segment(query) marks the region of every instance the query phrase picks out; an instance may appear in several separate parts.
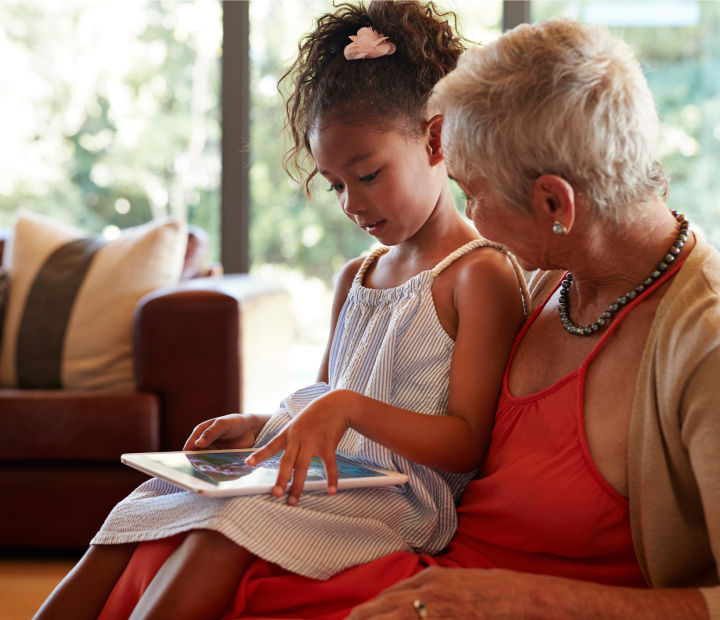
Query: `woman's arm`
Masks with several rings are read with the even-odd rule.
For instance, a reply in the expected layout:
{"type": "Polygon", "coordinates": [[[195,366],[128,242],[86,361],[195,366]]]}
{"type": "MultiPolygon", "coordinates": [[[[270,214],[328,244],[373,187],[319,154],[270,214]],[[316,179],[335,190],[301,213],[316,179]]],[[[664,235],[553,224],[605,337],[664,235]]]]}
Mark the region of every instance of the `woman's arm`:
{"type": "Polygon", "coordinates": [[[699,589],[644,589],[610,586],[555,577],[495,569],[440,568],[433,567],[386,590],[375,599],[356,608],[349,616],[349,620],[375,619],[416,620],[419,616],[412,603],[417,600],[424,604],[427,618],[466,618],[470,619],[525,618],[561,620],[593,620],[624,620],[628,618],[673,620],[709,618],[707,607],[699,589]]]}
{"type": "Polygon", "coordinates": [[[503,255],[495,252],[476,252],[454,274],[453,302],[458,316],[456,343],[450,367],[448,416],[429,416],[392,406],[347,390],[335,390],[313,402],[278,436],[248,460],[254,464],[284,449],[274,494],[281,496],[294,469],[293,484],[289,493],[288,503],[296,503],[303,485],[307,468],[312,457],[321,456],[327,469],[329,493],[335,492],[337,480],[334,452],[344,432],[350,427],[407,458],[426,465],[450,471],[462,472],[474,470],[484,458],[506,361],[517,329],[523,317],[522,304],[514,272],[503,255]]]}

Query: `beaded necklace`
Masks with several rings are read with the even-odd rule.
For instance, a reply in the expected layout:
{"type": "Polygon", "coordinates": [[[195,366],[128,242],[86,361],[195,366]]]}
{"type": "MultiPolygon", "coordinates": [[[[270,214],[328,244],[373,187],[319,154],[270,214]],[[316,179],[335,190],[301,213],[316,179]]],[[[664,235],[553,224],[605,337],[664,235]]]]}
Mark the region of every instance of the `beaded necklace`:
{"type": "Polygon", "coordinates": [[[644,281],[633,289],[621,296],[604,311],[596,321],[584,326],[580,326],[573,323],[569,316],[569,303],[568,292],[573,280],[572,274],[568,272],[561,282],[559,302],[559,309],[562,325],[566,331],[572,334],[582,336],[589,336],[609,325],[616,312],[649,287],[656,281],[675,259],[680,252],[687,239],[689,222],[685,216],[675,211],[671,212],[680,225],[679,232],[675,240],[662,260],[644,281]]]}

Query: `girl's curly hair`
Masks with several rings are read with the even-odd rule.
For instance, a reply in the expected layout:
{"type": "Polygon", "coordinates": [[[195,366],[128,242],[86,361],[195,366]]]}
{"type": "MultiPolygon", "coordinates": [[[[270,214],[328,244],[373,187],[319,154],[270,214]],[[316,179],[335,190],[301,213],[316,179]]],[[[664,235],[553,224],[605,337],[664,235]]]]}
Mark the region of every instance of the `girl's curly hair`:
{"type": "Polygon", "coordinates": [[[318,18],[316,28],[299,42],[297,59],[281,79],[279,88],[285,99],[286,123],[293,145],[284,157],[284,166],[289,175],[300,183],[309,196],[309,183],[318,170],[313,163],[309,171],[304,164],[310,153],[308,134],[324,114],[331,110],[350,122],[372,120],[394,126],[402,123],[410,133],[420,131],[426,104],[434,85],[455,67],[458,58],[465,48],[462,38],[456,32],[456,14],[440,10],[433,2],[423,3],[413,0],[374,0],[368,5],[344,3],[337,6],[335,12],[325,14],[318,18]],[[397,47],[394,54],[374,59],[348,61],[344,57],[344,49],[361,27],[370,27],[387,37],[397,47]]]}

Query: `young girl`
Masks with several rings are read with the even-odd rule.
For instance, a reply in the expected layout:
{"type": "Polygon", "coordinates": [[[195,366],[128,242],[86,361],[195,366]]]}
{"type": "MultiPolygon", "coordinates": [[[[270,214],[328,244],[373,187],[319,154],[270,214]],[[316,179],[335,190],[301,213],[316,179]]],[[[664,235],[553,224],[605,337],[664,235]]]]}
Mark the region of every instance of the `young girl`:
{"type": "Polygon", "coordinates": [[[286,106],[294,145],[289,158],[297,163],[308,153],[314,165],[304,187],[317,172],[326,180],[348,218],[384,246],[347,264],[340,274],[333,305],[331,338],[316,383],[289,396],[273,416],[233,414],[198,425],[185,445],[185,450],[262,446],[250,460],[256,463],[284,449],[274,494],[211,501],[153,478],[113,509],[85,557],[40,613],[45,618],[64,600],[64,610],[93,607],[96,616],[129,559],[134,543],[180,535],[169,544],[179,547],[162,565],[139,602],[136,593],[128,603],[126,582],[143,570],[132,563],[105,607],[103,618],[135,613],[139,617],[218,617],[226,608],[245,569],[257,556],[291,571],[322,580],[344,569],[400,550],[436,554],[446,546],[456,528],[456,501],[485,455],[504,366],[513,338],[524,316],[523,278],[515,262],[504,250],[480,239],[456,210],[450,194],[440,143],[442,119],[426,106],[433,85],[454,67],[463,45],[433,4],[379,1],[366,7],[345,5],[319,19],[316,30],[306,37],[290,73],[295,78],[286,106]],[[407,473],[410,482],[401,486],[336,492],[335,451],[359,462],[407,473]],[[328,472],[328,492],[300,492],[311,457],[320,455],[328,472]],[[85,577],[98,583],[80,604],[77,586],[85,577]],[[282,499],[292,473],[288,499],[282,499]]]}

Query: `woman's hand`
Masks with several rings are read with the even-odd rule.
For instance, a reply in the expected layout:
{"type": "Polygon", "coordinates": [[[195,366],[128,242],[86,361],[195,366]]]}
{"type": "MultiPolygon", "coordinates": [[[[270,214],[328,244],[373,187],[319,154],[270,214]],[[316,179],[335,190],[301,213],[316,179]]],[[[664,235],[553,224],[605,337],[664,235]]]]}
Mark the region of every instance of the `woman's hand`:
{"type": "Polygon", "coordinates": [[[269,417],[252,414],[239,414],[235,413],[208,420],[196,426],[184,445],[183,450],[187,451],[200,450],[249,448],[254,445],[255,438],[269,417]]]}
{"type": "Polygon", "coordinates": [[[632,618],[661,618],[692,619],[709,618],[706,602],[698,589],[662,589],[619,587],[557,577],[499,569],[482,569],[430,567],[420,573],[385,590],[374,599],[354,609],[347,620],[409,620],[445,618],[492,619],[517,618],[560,619],[595,618],[609,620],[632,618]]]}
{"type": "Polygon", "coordinates": [[[271,492],[277,497],[282,497],[292,475],[292,481],[287,500],[289,505],[297,504],[303,488],[308,468],[313,457],[320,457],[325,467],[328,485],[328,493],[333,494],[337,492],[338,478],[335,451],[343,435],[350,425],[349,409],[354,393],[343,390],[335,390],[315,400],[297,416],[271,441],[264,447],[253,453],[246,461],[248,465],[255,465],[283,450],[276,483],[271,492]]]}
{"type": "Polygon", "coordinates": [[[521,617],[523,613],[522,594],[516,590],[517,584],[512,576],[518,575],[521,579],[528,576],[500,570],[430,567],[422,572],[387,589],[376,598],[358,607],[348,616],[348,620],[381,619],[398,619],[417,620],[421,618],[494,618],[521,617]],[[417,600],[423,604],[425,615],[413,605],[417,600]]]}

